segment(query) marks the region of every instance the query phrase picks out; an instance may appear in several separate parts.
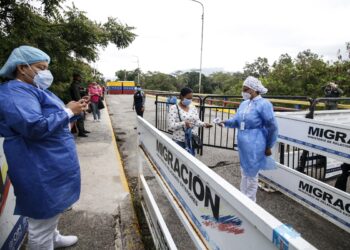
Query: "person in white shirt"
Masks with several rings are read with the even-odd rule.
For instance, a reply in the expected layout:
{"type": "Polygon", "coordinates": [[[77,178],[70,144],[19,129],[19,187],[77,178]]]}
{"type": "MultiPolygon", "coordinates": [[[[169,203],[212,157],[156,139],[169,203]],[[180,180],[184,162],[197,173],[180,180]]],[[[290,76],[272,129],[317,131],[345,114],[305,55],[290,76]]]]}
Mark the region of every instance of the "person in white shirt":
{"type": "MultiPolygon", "coordinates": [[[[180,90],[180,102],[177,104],[170,107],[168,118],[168,124],[169,130],[173,130],[172,138],[175,142],[183,148],[189,147],[189,145],[186,145],[185,130],[192,127],[192,133],[198,136],[198,127],[202,127],[209,128],[213,126],[200,120],[197,110],[195,106],[191,105],[193,96],[193,90],[187,87],[184,88],[180,90]]],[[[194,151],[192,148],[191,152],[194,156],[194,151]]]]}

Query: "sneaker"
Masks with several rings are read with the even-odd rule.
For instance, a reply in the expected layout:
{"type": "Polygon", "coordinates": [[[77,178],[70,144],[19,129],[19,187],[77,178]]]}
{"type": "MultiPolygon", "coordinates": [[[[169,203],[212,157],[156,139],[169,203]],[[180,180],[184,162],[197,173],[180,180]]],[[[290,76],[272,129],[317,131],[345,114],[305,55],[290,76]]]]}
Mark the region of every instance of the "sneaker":
{"type": "Polygon", "coordinates": [[[54,248],[62,248],[71,246],[77,243],[78,241],[78,237],[76,236],[71,235],[69,236],[64,236],[58,233],[54,238],[54,248]]]}
{"type": "Polygon", "coordinates": [[[84,130],[83,132],[84,134],[91,133],[90,131],[84,130]]]}
{"type": "Polygon", "coordinates": [[[81,133],[77,135],[79,136],[77,137],[89,137],[85,134],[83,133],[81,133]]]}
{"type": "Polygon", "coordinates": [[[101,119],[96,120],[99,122],[101,122],[101,119]]]}

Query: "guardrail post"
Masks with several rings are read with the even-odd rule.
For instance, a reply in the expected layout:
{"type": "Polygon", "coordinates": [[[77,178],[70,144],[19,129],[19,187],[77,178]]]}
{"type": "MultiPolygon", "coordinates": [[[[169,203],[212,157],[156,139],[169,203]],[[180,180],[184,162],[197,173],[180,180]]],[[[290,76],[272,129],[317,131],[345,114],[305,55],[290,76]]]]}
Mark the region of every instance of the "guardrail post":
{"type": "MultiPolygon", "coordinates": [[[[205,110],[204,105],[205,105],[205,101],[204,101],[206,97],[205,96],[203,100],[201,96],[199,96],[200,110],[200,112],[199,117],[201,121],[204,121],[204,117],[205,113],[204,115],[205,110]]],[[[200,139],[203,145],[204,130],[203,128],[200,128],[199,132],[200,136],[200,139]]],[[[198,150],[197,154],[198,152],[201,155],[203,155],[203,146],[198,150]]]]}
{"type": "Polygon", "coordinates": [[[155,117],[155,127],[158,128],[158,94],[156,94],[156,99],[155,103],[156,107],[155,112],[156,112],[155,117]]]}

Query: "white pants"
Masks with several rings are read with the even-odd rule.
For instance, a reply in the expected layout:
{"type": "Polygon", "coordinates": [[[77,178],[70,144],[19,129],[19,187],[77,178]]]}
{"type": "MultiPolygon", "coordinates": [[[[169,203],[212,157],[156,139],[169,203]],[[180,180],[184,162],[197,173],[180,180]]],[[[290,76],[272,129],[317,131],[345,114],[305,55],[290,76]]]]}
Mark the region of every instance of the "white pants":
{"type": "Polygon", "coordinates": [[[249,198],[255,202],[256,202],[256,195],[258,187],[258,174],[254,177],[246,176],[244,173],[243,169],[241,169],[241,173],[242,179],[241,177],[240,191],[244,194],[249,198]]]}
{"type": "Polygon", "coordinates": [[[60,215],[55,216],[49,219],[43,219],[43,220],[28,218],[28,245],[27,249],[30,250],[53,250],[54,248],[54,241],[55,237],[60,233],[57,231],[57,227],[60,215]]]}

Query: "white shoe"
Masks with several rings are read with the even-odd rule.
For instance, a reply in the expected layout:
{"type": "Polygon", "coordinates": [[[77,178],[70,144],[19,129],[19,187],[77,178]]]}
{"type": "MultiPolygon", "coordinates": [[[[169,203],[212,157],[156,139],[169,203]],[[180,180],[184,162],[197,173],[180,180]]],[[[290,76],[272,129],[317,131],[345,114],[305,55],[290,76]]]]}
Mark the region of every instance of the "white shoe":
{"type": "Polygon", "coordinates": [[[101,122],[101,119],[96,120],[99,122],[101,122]]]}
{"type": "Polygon", "coordinates": [[[77,243],[79,237],[70,235],[71,236],[64,236],[59,234],[57,235],[56,236],[54,242],[54,247],[55,249],[58,248],[68,247],[73,245],[77,243]]]}
{"type": "Polygon", "coordinates": [[[94,118],[93,122],[97,122],[96,118],[95,120],[94,118]]]}

